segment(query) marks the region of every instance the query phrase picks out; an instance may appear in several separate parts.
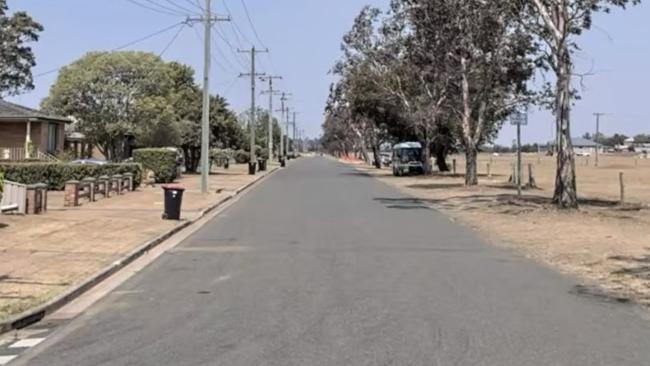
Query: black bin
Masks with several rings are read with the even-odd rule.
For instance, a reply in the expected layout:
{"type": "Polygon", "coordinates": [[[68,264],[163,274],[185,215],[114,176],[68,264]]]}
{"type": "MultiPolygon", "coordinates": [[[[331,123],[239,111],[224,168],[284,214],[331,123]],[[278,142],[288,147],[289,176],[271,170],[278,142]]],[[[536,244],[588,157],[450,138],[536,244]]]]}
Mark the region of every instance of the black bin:
{"type": "Polygon", "coordinates": [[[173,184],[168,185],[163,185],[162,187],[164,191],[164,212],[162,216],[163,220],[180,220],[181,215],[181,211],[182,199],[185,188],[179,185],[173,184]]]}
{"type": "Polygon", "coordinates": [[[281,166],[282,167],[284,168],[286,166],[286,162],[285,158],[281,158],[280,160],[281,166]]]}
{"type": "Polygon", "coordinates": [[[260,172],[267,171],[267,160],[259,160],[258,162],[259,170],[260,172]]]}
{"type": "Polygon", "coordinates": [[[249,175],[256,175],[257,163],[253,162],[249,162],[248,166],[249,168],[249,175]]]}

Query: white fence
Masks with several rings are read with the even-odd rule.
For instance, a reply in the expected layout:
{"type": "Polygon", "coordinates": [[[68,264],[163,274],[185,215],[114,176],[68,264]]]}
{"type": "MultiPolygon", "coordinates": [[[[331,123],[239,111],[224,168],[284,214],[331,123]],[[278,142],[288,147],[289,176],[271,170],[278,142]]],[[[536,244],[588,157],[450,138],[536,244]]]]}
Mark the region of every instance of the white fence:
{"type": "Polygon", "coordinates": [[[27,187],[26,185],[13,182],[9,181],[5,181],[2,195],[2,199],[0,202],[0,212],[12,208],[17,208],[13,211],[22,214],[26,214],[27,191],[27,187]]]}
{"type": "Polygon", "coordinates": [[[45,153],[39,150],[35,150],[28,155],[26,149],[21,147],[0,147],[0,160],[19,161],[24,160],[29,158],[44,161],[53,162],[57,162],[58,160],[56,157],[48,153],[45,153]]]}

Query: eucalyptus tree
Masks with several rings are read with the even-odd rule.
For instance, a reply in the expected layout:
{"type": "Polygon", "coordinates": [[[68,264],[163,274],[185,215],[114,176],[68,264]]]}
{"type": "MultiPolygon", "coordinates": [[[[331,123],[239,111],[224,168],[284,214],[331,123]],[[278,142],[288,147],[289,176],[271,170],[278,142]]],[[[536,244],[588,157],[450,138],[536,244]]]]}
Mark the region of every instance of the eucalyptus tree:
{"type": "Polygon", "coordinates": [[[623,8],[630,4],[639,4],[640,0],[518,0],[516,2],[524,12],[522,22],[531,34],[535,34],[540,41],[538,45],[542,56],[540,59],[547,70],[551,70],[556,78],[554,92],[553,110],[556,119],[557,143],[558,147],[554,202],[561,208],[578,208],[578,202],[574,155],[571,140],[570,119],[572,100],[575,96],[572,86],[572,78],[574,74],[573,54],[579,49],[576,38],[584,32],[592,27],[594,14],[598,12],[608,13],[614,8],[619,7],[623,8]]]}
{"type": "Polygon", "coordinates": [[[0,98],[9,95],[15,95],[25,90],[33,89],[33,77],[31,69],[36,65],[35,56],[32,49],[28,44],[32,42],[36,42],[39,38],[39,34],[43,29],[42,25],[31,18],[27,13],[20,11],[8,15],[8,8],[6,0],[0,0],[0,98]]]}

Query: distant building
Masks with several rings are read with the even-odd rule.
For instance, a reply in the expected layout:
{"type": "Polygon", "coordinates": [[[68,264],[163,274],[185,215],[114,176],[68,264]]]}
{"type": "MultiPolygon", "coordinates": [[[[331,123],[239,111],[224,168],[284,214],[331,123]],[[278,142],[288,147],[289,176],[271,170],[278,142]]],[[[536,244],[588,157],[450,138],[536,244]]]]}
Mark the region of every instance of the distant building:
{"type": "Polygon", "coordinates": [[[583,138],[572,138],[572,143],[574,150],[575,154],[579,156],[586,156],[595,155],[598,146],[599,153],[604,153],[604,148],[602,145],[600,146],[595,142],[591,140],[583,138]]]}

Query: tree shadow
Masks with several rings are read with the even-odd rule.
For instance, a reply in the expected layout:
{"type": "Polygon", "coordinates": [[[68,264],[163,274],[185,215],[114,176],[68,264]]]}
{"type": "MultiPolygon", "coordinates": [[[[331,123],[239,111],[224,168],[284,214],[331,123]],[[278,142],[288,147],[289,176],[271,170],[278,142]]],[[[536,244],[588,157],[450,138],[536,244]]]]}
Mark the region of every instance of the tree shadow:
{"type": "Polygon", "coordinates": [[[387,208],[405,210],[431,210],[431,207],[427,204],[426,200],[423,200],[415,198],[385,198],[379,197],[372,200],[379,202],[387,207],[387,208]]]}
{"type": "Polygon", "coordinates": [[[3,229],[9,227],[9,224],[4,223],[0,223],[0,229],[3,229]]]}
{"type": "Polygon", "coordinates": [[[356,171],[347,171],[340,173],[339,172],[339,176],[351,176],[368,178],[371,177],[368,173],[366,173],[358,171],[354,170],[356,171]]]}
{"type": "Polygon", "coordinates": [[[461,183],[433,183],[429,184],[414,184],[405,186],[408,188],[417,189],[429,190],[442,189],[458,188],[461,188],[465,185],[461,183]]]}
{"type": "MultiPolygon", "coordinates": [[[[617,255],[608,257],[608,259],[623,263],[623,268],[611,272],[614,275],[624,275],[633,277],[642,280],[650,281],[650,254],[646,254],[641,256],[629,256],[617,255]]],[[[650,250],[650,248],[646,248],[646,250],[650,250]]]]}

